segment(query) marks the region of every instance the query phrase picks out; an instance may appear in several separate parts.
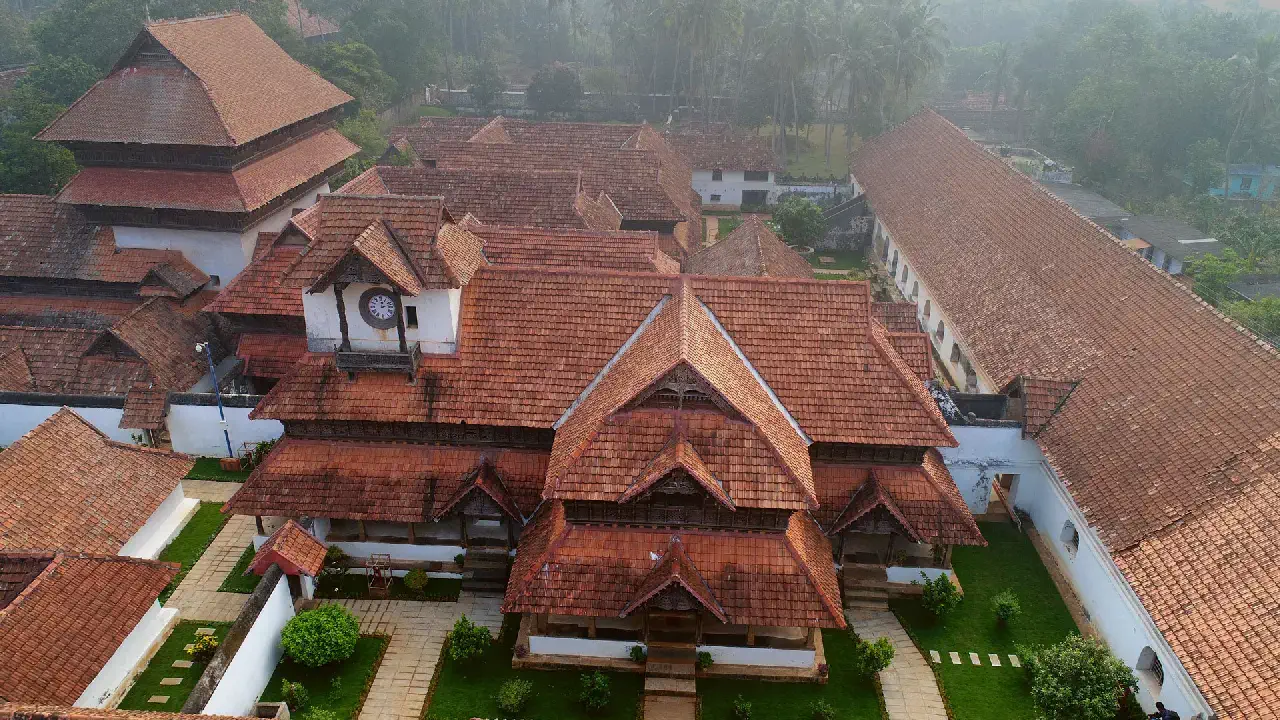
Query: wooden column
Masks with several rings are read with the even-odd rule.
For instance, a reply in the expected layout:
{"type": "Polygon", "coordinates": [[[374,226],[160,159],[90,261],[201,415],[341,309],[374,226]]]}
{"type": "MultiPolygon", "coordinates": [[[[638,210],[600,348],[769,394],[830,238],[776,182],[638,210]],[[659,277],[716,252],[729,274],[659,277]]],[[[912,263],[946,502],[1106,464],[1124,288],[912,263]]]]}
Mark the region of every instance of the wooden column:
{"type": "Polygon", "coordinates": [[[407,522],[407,536],[409,544],[416,544],[416,538],[414,526],[414,522],[407,522]]]}
{"type": "Polygon", "coordinates": [[[755,644],[755,631],[753,625],[747,625],[747,646],[752,648],[755,644]]]}
{"type": "Polygon", "coordinates": [[[265,530],[263,522],[261,516],[255,516],[255,524],[256,530],[259,535],[266,535],[265,530]]]}
{"type": "Polygon", "coordinates": [[[699,612],[697,616],[695,635],[695,644],[702,644],[703,628],[705,613],[699,612]]]}
{"type": "Polygon", "coordinates": [[[815,649],[815,638],[816,632],[814,627],[808,627],[806,632],[805,645],[806,649],[815,649]]]}
{"type": "Polygon", "coordinates": [[[597,638],[597,619],[594,615],[588,619],[588,638],[593,639],[597,638]]]}
{"type": "Polygon", "coordinates": [[[366,533],[365,524],[363,520],[357,520],[358,535],[358,539],[362,542],[366,541],[367,537],[366,533]]]}
{"type": "Polygon", "coordinates": [[[347,285],[346,283],[334,283],[333,286],[335,295],[341,338],[340,350],[347,351],[351,350],[348,325],[345,309],[345,303],[343,297],[343,291],[347,285]]]}
{"type": "Polygon", "coordinates": [[[408,352],[403,307],[400,292],[393,292],[392,295],[395,301],[396,309],[396,325],[400,352],[404,353],[408,352]]]}
{"type": "Polygon", "coordinates": [[[460,538],[460,543],[464,548],[468,547],[468,541],[466,529],[466,519],[464,514],[460,513],[458,515],[459,520],[460,538]]]}

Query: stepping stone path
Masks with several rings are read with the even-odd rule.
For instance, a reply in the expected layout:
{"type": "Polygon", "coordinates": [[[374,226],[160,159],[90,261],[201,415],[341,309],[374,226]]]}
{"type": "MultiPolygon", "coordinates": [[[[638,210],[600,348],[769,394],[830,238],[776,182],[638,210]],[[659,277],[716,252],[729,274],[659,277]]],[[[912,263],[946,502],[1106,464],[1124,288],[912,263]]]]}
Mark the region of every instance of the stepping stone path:
{"type": "Polygon", "coordinates": [[[969,659],[971,663],[976,666],[981,665],[981,661],[979,655],[973,652],[969,652],[969,659]]]}
{"type": "Polygon", "coordinates": [[[188,644],[184,646],[184,651],[189,653],[194,650],[194,644],[188,644]]]}
{"type": "Polygon", "coordinates": [[[1012,667],[1018,668],[1022,667],[1020,660],[1017,655],[1009,655],[1009,660],[1012,667]]]}
{"type": "Polygon", "coordinates": [[[988,655],[991,666],[996,667],[1001,667],[1001,663],[999,655],[995,654],[990,654],[988,655]]]}
{"type": "Polygon", "coordinates": [[[198,628],[195,632],[195,636],[210,636],[215,634],[215,628],[198,628]]]}
{"type": "Polygon", "coordinates": [[[192,668],[193,662],[189,660],[176,660],[172,663],[172,667],[182,669],[187,669],[192,668]]]}
{"type": "MultiPolygon", "coordinates": [[[[1003,667],[1000,654],[990,653],[987,655],[990,667],[1003,667]]],[[[1021,662],[1017,655],[1009,654],[1008,661],[1009,666],[1016,668],[1022,668],[1021,662]]],[[[969,652],[968,654],[971,664],[977,666],[982,666],[982,662],[979,654],[975,652],[969,652]]],[[[958,665],[962,664],[960,653],[951,650],[948,654],[952,664],[958,665]]],[[[930,650],[929,654],[933,663],[938,664],[942,664],[942,658],[940,652],[936,650],[930,650]]]]}
{"type": "Polygon", "coordinates": [[[824,265],[833,264],[836,262],[834,257],[828,256],[819,256],[819,262],[824,265]]]}
{"type": "Polygon", "coordinates": [[[159,684],[162,686],[175,686],[181,684],[182,678],[167,677],[162,679],[159,684]]]}
{"type": "Polygon", "coordinates": [[[147,701],[148,703],[161,704],[167,703],[171,696],[162,696],[158,695],[149,697],[147,701]]]}
{"type": "Polygon", "coordinates": [[[930,650],[930,656],[933,663],[941,663],[941,657],[938,651],[934,650],[930,650]]]}
{"type": "Polygon", "coordinates": [[[951,651],[953,652],[949,652],[949,656],[952,663],[957,665],[961,664],[961,660],[958,652],[951,651]]]}

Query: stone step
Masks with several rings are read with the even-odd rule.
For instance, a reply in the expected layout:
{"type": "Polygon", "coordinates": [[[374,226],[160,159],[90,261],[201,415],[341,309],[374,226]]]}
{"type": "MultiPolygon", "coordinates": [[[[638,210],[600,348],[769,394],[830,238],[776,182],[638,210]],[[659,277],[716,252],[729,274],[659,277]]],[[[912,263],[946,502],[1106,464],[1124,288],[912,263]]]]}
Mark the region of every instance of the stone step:
{"type": "Polygon", "coordinates": [[[690,678],[671,678],[646,675],[644,689],[646,696],[652,695],[696,697],[696,681],[690,678]]]}
{"type": "Polygon", "coordinates": [[[491,593],[502,594],[505,592],[506,584],[505,580],[479,579],[464,579],[460,588],[464,591],[475,593],[491,593]]]}
{"type": "Polygon", "coordinates": [[[464,568],[462,575],[464,579],[493,580],[505,581],[509,575],[509,569],[504,565],[500,567],[464,568]]]}
{"type": "Polygon", "coordinates": [[[692,645],[686,646],[666,646],[651,642],[648,646],[648,663],[690,664],[696,661],[696,650],[692,645]]]}
{"type": "Polygon", "coordinates": [[[682,696],[670,696],[653,695],[644,697],[644,720],[695,720],[697,712],[696,707],[696,699],[682,696]]]}
{"type": "Polygon", "coordinates": [[[646,663],[645,671],[646,676],[672,678],[695,678],[695,664],[690,662],[675,663],[656,661],[651,658],[646,663]]]}

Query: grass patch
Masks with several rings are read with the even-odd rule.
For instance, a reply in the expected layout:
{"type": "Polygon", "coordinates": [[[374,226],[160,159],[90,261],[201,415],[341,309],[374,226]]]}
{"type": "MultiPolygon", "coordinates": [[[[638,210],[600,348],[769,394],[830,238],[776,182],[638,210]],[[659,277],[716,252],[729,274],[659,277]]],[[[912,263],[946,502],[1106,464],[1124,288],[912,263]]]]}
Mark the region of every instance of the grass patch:
{"type": "MultiPolygon", "coordinates": [[[[826,125],[822,124],[812,124],[806,136],[803,128],[798,138],[789,134],[789,146],[786,171],[788,175],[821,178],[828,178],[833,176],[841,182],[847,182],[849,170],[845,145],[845,124],[834,124],[832,133],[830,162],[825,156],[823,140],[826,125]]],[[[766,125],[758,131],[760,135],[768,137],[772,131],[772,125],[766,125]]]]}
{"type": "Polygon", "coordinates": [[[282,679],[301,683],[307,690],[310,700],[310,707],[323,708],[331,711],[344,720],[356,717],[388,643],[387,637],[367,635],[359,638],[353,655],[345,661],[316,668],[309,668],[295,663],[287,657],[283,657],[273,673],[261,698],[263,702],[283,702],[281,692],[282,679]]]}
{"type": "Polygon", "coordinates": [[[956,720],[1001,720],[1035,715],[1023,671],[1009,667],[1005,656],[1002,668],[990,667],[986,655],[1016,653],[1017,644],[1036,645],[1056,643],[1078,628],[1030,540],[1009,523],[980,523],[981,531],[990,544],[986,547],[955,547],[953,554],[953,565],[966,596],[958,609],[942,623],[935,623],[917,600],[895,600],[890,605],[925,653],[934,648],[945,657],[949,651],[959,652],[964,660],[962,665],[936,664],[956,720]],[[1023,612],[1004,628],[998,625],[990,603],[993,596],[1006,588],[1017,594],[1023,612]],[[968,652],[977,652],[983,659],[983,666],[972,666],[967,659],[968,652]]]}
{"type": "MultiPolygon", "coordinates": [[[[427,586],[421,591],[414,591],[407,587],[401,577],[394,577],[389,590],[388,598],[398,600],[408,600],[450,602],[456,602],[461,590],[461,579],[429,577],[427,586]]],[[[315,597],[325,599],[363,599],[369,597],[367,576],[360,574],[346,574],[335,577],[320,578],[315,597]]]]}
{"type": "Polygon", "coordinates": [[[867,273],[855,270],[846,274],[836,273],[826,273],[819,271],[814,272],[814,278],[818,280],[855,281],[859,281],[868,279],[867,273]]]}
{"type": "Polygon", "coordinates": [[[249,594],[253,592],[261,578],[255,574],[244,575],[255,554],[255,548],[251,542],[242,554],[234,567],[217,590],[221,592],[227,592],[249,594]]]}
{"type": "MultiPolygon", "coordinates": [[[[458,665],[442,655],[437,681],[426,715],[427,720],[467,720],[478,717],[505,717],[498,709],[494,699],[500,686],[508,680],[517,678],[531,681],[536,691],[521,717],[527,720],[585,720],[588,716],[578,701],[581,670],[515,670],[510,667],[520,616],[508,616],[504,621],[504,631],[494,642],[486,656],[465,672],[458,665]]],[[[611,700],[605,711],[589,716],[594,720],[634,720],[643,686],[643,676],[638,673],[607,673],[610,678],[611,700]]]]}
{"type": "Polygon", "coordinates": [[[192,567],[197,562],[229,518],[221,513],[220,503],[202,502],[195,513],[176,537],[158,556],[159,561],[180,563],[181,567],[178,573],[160,595],[159,600],[162,605],[166,602],[192,567]]]}
{"type": "Polygon", "coordinates": [[[853,269],[865,271],[869,266],[864,252],[859,251],[834,249],[830,250],[816,249],[814,252],[804,257],[819,271],[826,270],[848,270],[853,269]],[[836,262],[829,264],[823,264],[820,260],[821,256],[833,258],[836,262]]]}
{"type": "Polygon", "coordinates": [[[172,633],[162,645],[143,671],[137,676],[131,689],[118,706],[122,709],[179,712],[205,669],[203,663],[193,663],[192,667],[183,669],[172,666],[175,660],[190,660],[183,647],[195,642],[197,629],[203,627],[213,628],[220,642],[224,637],[232,624],[201,621],[183,621],[176,624],[172,633]],[[182,682],[175,686],[159,685],[163,678],[182,677],[182,682]],[[162,704],[146,702],[151,696],[168,696],[169,700],[162,704]]]}
{"type": "Polygon", "coordinates": [[[194,467],[186,474],[185,479],[216,481],[221,482],[244,482],[250,475],[252,471],[224,471],[220,466],[220,458],[203,457],[196,459],[194,467]]]}
{"type": "Polygon", "coordinates": [[[881,720],[879,693],[872,679],[854,676],[849,671],[853,642],[843,630],[824,630],[822,634],[826,658],[831,671],[827,684],[762,682],[757,680],[741,680],[706,678],[699,679],[697,684],[702,706],[701,720],[733,720],[733,701],[740,695],[752,704],[753,717],[774,720],[809,720],[813,717],[812,704],[818,700],[824,700],[831,705],[838,720],[881,720]]]}

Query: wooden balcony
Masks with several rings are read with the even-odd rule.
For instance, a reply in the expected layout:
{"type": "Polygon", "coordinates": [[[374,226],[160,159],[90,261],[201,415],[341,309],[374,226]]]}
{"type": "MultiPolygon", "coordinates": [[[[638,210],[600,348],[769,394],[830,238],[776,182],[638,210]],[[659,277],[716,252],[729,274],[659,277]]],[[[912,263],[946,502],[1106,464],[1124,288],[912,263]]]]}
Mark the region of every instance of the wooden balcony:
{"type": "Polygon", "coordinates": [[[405,372],[411,376],[415,374],[421,358],[421,350],[415,342],[409,346],[408,352],[392,351],[337,351],[335,360],[337,368],[342,371],[351,372],[371,371],[380,372],[405,372]]]}

